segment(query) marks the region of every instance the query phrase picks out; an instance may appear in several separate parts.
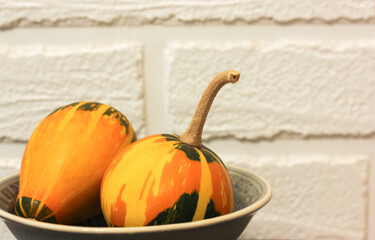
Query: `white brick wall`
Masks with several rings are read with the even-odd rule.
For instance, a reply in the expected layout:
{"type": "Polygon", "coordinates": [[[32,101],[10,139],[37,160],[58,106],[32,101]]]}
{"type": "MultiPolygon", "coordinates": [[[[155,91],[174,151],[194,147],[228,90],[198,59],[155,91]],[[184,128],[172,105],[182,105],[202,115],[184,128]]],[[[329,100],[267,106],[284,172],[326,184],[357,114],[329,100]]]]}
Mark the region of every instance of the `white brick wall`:
{"type": "Polygon", "coordinates": [[[317,19],[328,22],[346,19],[353,21],[362,21],[372,19],[375,15],[374,11],[375,3],[371,0],[307,0],[303,1],[293,0],[280,1],[276,0],[241,0],[234,2],[226,0],[192,1],[175,1],[161,0],[153,1],[141,0],[136,2],[127,0],[123,1],[118,0],[107,2],[88,0],[79,2],[62,0],[51,1],[39,0],[23,0],[19,1],[1,1],[0,27],[5,28],[32,26],[85,26],[158,24],[162,23],[177,24],[211,22],[232,23],[238,21],[249,23],[261,20],[268,20],[283,23],[299,20],[309,21],[317,19]]]}
{"type": "Polygon", "coordinates": [[[55,109],[66,104],[78,101],[97,101],[112,105],[123,113],[132,121],[137,132],[144,135],[143,88],[141,73],[142,51],[141,46],[121,44],[111,45],[84,45],[57,47],[53,46],[29,45],[12,47],[8,46],[0,46],[0,77],[4,94],[0,95],[0,100],[3,105],[0,126],[0,138],[4,138],[19,141],[26,141],[39,121],[55,109]],[[6,121],[13,117],[15,121],[6,121]]]}
{"type": "Polygon", "coordinates": [[[230,43],[226,44],[199,43],[178,45],[171,46],[168,56],[168,91],[171,125],[174,131],[182,132],[189,122],[202,91],[206,84],[206,79],[210,79],[218,69],[236,69],[241,72],[243,80],[234,87],[229,87],[221,92],[213,108],[205,129],[205,137],[224,136],[232,136],[245,139],[270,138],[285,133],[298,134],[304,136],[369,135],[375,132],[375,96],[374,92],[375,80],[375,41],[364,42],[360,41],[341,42],[335,41],[280,41],[275,42],[257,42],[237,44],[230,43]],[[220,114],[233,111],[235,114],[220,114]]]}
{"type": "Polygon", "coordinates": [[[270,156],[257,158],[241,155],[234,157],[227,157],[226,162],[262,173],[264,177],[269,180],[274,189],[272,202],[257,214],[249,228],[242,234],[241,238],[246,239],[341,239],[353,240],[365,238],[367,202],[366,196],[368,188],[368,170],[369,158],[356,156],[308,156],[270,156]],[[275,229],[279,231],[270,231],[270,226],[275,229]]]}
{"type": "MultiPolygon", "coordinates": [[[[204,131],[205,144],[220,155],[226,164],[236,165],[254,171],[271,182],[274,194],[270,203],[256,215],[240,239],[299,239],[303,240],[322,239],[375,240],[375,141],[375,0],[305,0],[270,0],[142,1],[56,1],[32,0],[0,1],[0,158],[0,177],[17,172],[25,143],[36,125],[44,116],[59,106],[81,100],[92,100],[107,103],[119,109],[130,119],[140,137],[156,133],[182,133],[190,120],[203,89],[215,74],[223,70],[234,69],[241,72],[241,79],[237,84],[223,87],[214,103],[204,131]]],[[[0,222],[0,240],[13,239],[5,227],[0,222]]]]}

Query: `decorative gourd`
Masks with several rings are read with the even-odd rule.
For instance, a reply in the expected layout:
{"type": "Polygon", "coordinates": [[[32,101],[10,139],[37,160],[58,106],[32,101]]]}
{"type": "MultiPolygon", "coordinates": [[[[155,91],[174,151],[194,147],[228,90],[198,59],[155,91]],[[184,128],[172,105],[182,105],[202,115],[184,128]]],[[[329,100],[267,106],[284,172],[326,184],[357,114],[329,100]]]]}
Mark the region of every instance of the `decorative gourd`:
{"type": "Polygon", "coordinates": [[[169,134],[160,134],[147,137],[135,142],[122,150],[114,157],[103,178],[101,189],[101,207],[108,226],[133,226],[156,225],[194,221],[209,218],[226,214],[232,211],[233,205],[233,191],[230,176],[224,164],[216,154],[202,144],[201,137],[205,121],[210,107],[218,91],[224,84],[237,82],[240,74],[235,71],[226,71],[216,76],[209,85],[203,94],[192,121],[189,127],[181,137],[169,134]]]}
{"type": "Polygon", "coordinates": [[[23,155],[20,173],[19,193],[16,201],[15,210],[16,214],[23,217],[30,218],[40,221],[65,224],[70,224],[78,222],[100,213],[100,185],[104,173],[113,156],[121,149],[137,139],[133,128],[124,115],[111,106],[94,102],[77,102],[57,109],[40,122],[28,142],[23,155]]]}

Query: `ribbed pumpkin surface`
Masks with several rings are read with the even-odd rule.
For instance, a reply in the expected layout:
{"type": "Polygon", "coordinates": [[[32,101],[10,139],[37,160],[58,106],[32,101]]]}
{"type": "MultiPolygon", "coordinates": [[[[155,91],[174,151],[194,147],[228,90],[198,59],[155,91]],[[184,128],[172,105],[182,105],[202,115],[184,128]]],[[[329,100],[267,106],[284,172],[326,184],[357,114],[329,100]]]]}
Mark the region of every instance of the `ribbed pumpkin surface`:
{"type": "Polygon", "coordinates": [[[45,118],[37,127],[33,133],[27,145],[23,156],[20,174],[19,194],[15,206],[16,213],[21,216],[35,219],[41,221],[63,223],[74,223],[87,218],[100,211],[100,186],[102,177],[109,163],[113,157],[120,149],[134,141],[136,137],[132,127],[125,116],[111,106],[94,102],[80,102],[67,105],[58,109],[45,118]]]}
{"type": "Polygon", "coordinates": [[[178,135],[162,134],[144,138],[130,145],[117,154],[104,175],[101,190],[101,198],[102,210],[109,226],[132,226],[155,225],[194,221],[226,214],[232,211],[233,205],[233,193],[230,177],[224,165],[217,155],[205,147],[197,148],[180,142],[178,135]]]}

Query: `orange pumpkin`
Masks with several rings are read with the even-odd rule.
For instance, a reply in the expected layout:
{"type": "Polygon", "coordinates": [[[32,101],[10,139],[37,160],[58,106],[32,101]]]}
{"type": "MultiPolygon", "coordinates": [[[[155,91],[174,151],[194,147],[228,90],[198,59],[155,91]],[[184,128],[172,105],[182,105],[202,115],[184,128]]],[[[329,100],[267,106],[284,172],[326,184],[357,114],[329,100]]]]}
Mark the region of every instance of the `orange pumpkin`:
{"type": "Polygon", "coordinates": [[[181,142],[179,136],[167,134],[159,134],[139,140],[121,151],[110,165],[103,179],[101,198],[103,204],[102,208],[108,224],[112,226],[131,226],[154,225],[191,221],[223,215],[232,211],[233,197],[230,177],[224,165],[218,156],[204,146],[197,148],[181,142]]]}
{"type": "Polygon", "coordinates": [[[20,216],[40,221],[67,224],[79,222],[100,212],[100,186],[103,175],[112,158],[119,150],[137,139],[133,128],[125,116],[111,106],[94,102],[77,102],[59,108],[42,120],[33,133],[26,146],[22,160],[20,174],[19,193],[16,201],[15,212],[20,216]]]}
{"type": "Polygon", "coordinates": [[[236,82],[239,78],[239,73],[235,71],[226,71],[216,76],[210,84],[203,95],[188,130],[180,136],[169,134],[160,134],[147,137],[137,141],[125,148],[115,156],[113,161],[109,166],[103,178],[101,189],[101,202],[103,214],[109,226],[134,226],[155,225],[195,221],[227,214],[233,210],[233,192],[231,180],[228,171],[218,156],[202,144],[201,137],[204,123],[213,100],[220,88],[228,82],[236,82]]]}

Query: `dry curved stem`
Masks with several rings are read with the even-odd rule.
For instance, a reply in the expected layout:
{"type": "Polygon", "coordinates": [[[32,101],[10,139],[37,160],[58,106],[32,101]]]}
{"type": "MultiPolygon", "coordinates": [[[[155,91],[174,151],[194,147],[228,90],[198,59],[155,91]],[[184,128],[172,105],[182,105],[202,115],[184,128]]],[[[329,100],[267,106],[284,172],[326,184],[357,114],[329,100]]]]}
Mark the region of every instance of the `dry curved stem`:
{"type": "Polygon", "coordinates": [[[185,132],[181,135],[180,140],[182,142],[195,147],[202,147],[202,142],[201,138],[203,130],[204,125],[207,118],[208,113],[213,102],[218,92],[225,84],[230,83],[235,83],[239,80],[240,74],[239,72],[232,70],[228,70],[216,75],[206,88],[204,92],[196,109],[195,113],[191,122],[189,126],[185,132]]]}

